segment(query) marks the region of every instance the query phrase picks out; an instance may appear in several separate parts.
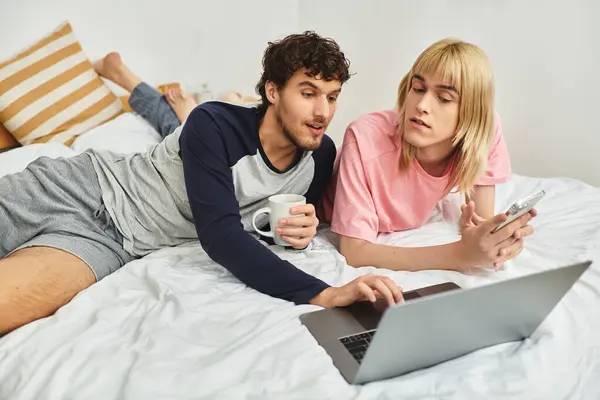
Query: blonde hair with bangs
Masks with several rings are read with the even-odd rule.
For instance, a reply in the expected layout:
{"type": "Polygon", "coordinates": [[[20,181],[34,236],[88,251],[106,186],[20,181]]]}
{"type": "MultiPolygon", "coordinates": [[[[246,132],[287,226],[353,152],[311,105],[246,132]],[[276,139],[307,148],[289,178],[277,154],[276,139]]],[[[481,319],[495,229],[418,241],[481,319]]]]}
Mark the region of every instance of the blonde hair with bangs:
{"type": "Polygon", "coordinates": [[[457,39],[444,39],[431,45],[420,54],[410,71],[403,77],[398,90],[398,133],[402,138],[400,166],[403,170],[408,170],[417,153],[417,148],[405,140],[402,134],[406,112],[405,101],[410,90],[412,78],[416,74],[436,74],[442,78],[444,82],[452,85],[457,89],[459,96],[458,122],[455,135],[452,141],[454,152],[452,157],[449,183],[445,194],[450,193],[453,188],[457,187],[459,192],[469,195],[478,179],[485,170],[489,148],[494,134],[494,87],[492,67],[486,54],[476,46],[457,39]]]}

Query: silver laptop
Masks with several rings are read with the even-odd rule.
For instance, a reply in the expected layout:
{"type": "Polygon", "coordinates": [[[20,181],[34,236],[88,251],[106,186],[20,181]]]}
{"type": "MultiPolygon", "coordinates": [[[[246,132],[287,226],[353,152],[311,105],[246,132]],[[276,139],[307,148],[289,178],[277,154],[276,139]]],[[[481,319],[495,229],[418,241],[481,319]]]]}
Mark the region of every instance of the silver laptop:
{"type": "Polygon", "coordinates": [[[443,362],[482,348],[502,343],[521,340],[531,335],[592,262],[588,261],[576,264],[473,288],[463,289],[452,283],[431,286],[404,293],[406,302],[389,307],[382,303],[359,302],[348,307],[327,309],[301,315],[300,319],[332,359],[334,364],[349,383],[360,384],[394,377],[443,362]]]}

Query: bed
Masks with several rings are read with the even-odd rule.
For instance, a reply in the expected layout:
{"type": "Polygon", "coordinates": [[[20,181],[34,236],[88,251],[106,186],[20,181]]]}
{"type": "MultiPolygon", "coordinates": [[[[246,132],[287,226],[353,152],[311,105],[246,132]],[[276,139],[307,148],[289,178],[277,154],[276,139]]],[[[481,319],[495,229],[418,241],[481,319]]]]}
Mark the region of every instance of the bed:
{"type": "MultiPolygon", "coordinates": [[[[451,280],[463,287],[471,287],[590,259],[596,261],[558,305],[530,339],[486,348],[442,364],[393,379],[360,386],[348,385],[325,352],[300,323],[298,315],[319,309],[309,305],[299,306],[261,294],[241,284],[222,267],[211,261],[196,243],[161,250],[133,262],[78,295],[53,316],[29,324],[0,339],[0,399],[276,399],[440,399],[600,399],[600,189],[566,178],[543,179],[518,176],[497,188],[497,210],[504,210],[512,201],[540,188],[548,192],[538,207],[539,215],[532,223],[537,232],[526,241],[526,250],[502,270],[478,269],[463,273],[434,271],[412,273],[348,267],[335,247],[336,239],[324,225],[307,253],[271,249],[298,267],[334,285],[340,285],[362,274],[373,272],[390,276],[406,290],[451,280]]],[[[70,148],[60,145],[33,145],[0,154],[0,174],[17,171],[37,156],[70,156],[92,146],[120,152],[141,151],[159,140],[159,136],[136,115],[126,114],[81,136],[70,148]]],[[[401,246],[421,246],[457,240],[457,197],[451,197],[439,204],[428,223],[419,230],[379,236],[379,242],[401,246]]]]}

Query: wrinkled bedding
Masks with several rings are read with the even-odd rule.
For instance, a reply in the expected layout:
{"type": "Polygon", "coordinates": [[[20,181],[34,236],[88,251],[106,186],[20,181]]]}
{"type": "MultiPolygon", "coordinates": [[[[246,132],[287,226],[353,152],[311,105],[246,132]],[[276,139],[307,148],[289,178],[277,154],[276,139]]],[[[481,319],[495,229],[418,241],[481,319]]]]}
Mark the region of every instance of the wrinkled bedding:
{"type": "MultiPolygon", "coordinates": [[[[160,250],[130,264],[81,293],[53,316],[29,324],[0,339],[0,399],[350,399],[600,399],[600,190],[571,179],[541,179],[518,176],[497,188],[497,211],[505,210],[513,201],[541,188],[548,193],[538,206],[539,216],[532,221],[537,232],[526,240],[526,250],[502,270],[476,269],[462,273],[443,271],[402,272],[348,267],[335,247],[336,237],[323,226],[310,251],[293,253],[273,246],[272,250],[305,271],[338,286],[363,273],[388,274],[406,290],[451,280],[463,287],[471,287],[589,259],[596,261],[573,287],[530,339],[486,348],[445,363],[396,378],[360,386],[348,385],[327,355],[298,320],[300,314],[320,309],[309,305],[298,306],[256,292],[237,281],[227,270],[211,261],[196,243],[160,250]]],[[[418,230],[379,236],[379,242],[399,246],[423,246],[457,240],[457,199],[452,197],[440,203],[428,224],[418,230]]]]}

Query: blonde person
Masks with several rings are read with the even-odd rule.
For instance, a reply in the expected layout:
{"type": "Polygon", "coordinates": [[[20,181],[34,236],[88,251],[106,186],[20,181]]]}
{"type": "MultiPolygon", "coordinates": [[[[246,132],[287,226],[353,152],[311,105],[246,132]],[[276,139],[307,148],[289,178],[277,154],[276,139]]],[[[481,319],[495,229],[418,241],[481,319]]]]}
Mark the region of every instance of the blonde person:
{"type": "Polygon", "coordinates": [[[534,232],[528,221],[537,214],[534,210],[495,233],[490,232],[507,218],[505,214],[494,215],[495,185],[507,181],[511,172],[510,161],[499,118],[494,112],[494,86],[492,69],[486,54],[476,46],[459,40],[446,39],[435,43],[422,52],[399,85],[397,108],[364,115],[352,122],[348,127],[334,167],[334,178],[324,201],[326,218],[330,219],[332,230],[340,235],[340,250],[351,266],[372,266],[397,270],[445,269],[456,270],[492,265],[497,268],[523,250],[523,238],[534,232]],[[456,189],[470,199],[462,208],[460,223],[461,239],[455,243],[419,248],[401,248],[376,243],[377,234],[418,228],[426,222],[437,203],[450,193],[456,189]]]}

